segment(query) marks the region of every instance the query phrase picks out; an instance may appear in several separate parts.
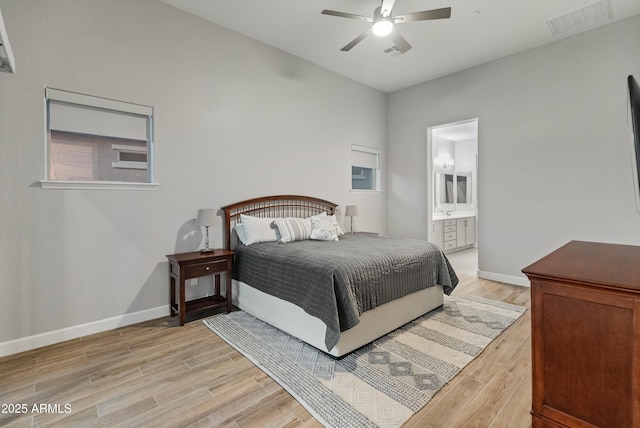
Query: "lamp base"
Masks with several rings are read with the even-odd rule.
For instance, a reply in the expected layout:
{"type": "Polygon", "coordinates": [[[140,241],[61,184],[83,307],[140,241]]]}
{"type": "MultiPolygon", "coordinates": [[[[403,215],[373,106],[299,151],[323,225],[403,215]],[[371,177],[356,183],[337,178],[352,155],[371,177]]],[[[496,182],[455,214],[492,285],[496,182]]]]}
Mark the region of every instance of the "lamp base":
{"type": "Polygon", "coordinates": [[[209,226],[205,226],[205,244],[204,248],[200,250],[201,255],[202,254],[205,254],[214,253],[214,249],[209,247],[209,236],[208,232],[209,226]]]}

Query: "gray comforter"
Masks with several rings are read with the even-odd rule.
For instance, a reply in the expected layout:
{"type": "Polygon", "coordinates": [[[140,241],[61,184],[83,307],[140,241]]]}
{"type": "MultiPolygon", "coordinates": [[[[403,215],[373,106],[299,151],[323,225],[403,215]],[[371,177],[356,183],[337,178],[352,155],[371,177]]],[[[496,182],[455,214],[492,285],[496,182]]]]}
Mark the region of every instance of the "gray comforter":
{"type": "Polygon", "coordinates": [[[341,236],[339,241],[300,241],[283,244],[272,242],[237,247],[234,268],[234,278],[250,285],[259,290],[295,304],[327,325],[325,344],[329,350],[337,343],[340,332],[357,325],[361,314],[380,305],[419,290],[439,284],[443,286],[446,294],[450,294],[458,283],[458,279],[448,260],[439,247],[425,241],[385,238],[355,233],[341,236]]]}

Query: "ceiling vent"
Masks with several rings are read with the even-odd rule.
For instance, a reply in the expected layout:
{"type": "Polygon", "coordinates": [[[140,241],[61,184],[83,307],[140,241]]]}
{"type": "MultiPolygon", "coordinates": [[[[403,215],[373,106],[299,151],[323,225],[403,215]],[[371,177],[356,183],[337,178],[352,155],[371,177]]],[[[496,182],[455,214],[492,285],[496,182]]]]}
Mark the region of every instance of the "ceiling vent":
{"type": "Polygon", "coordinates": [[[1,12],[0,10],[0,71],[2,72],[15,73],[15,63],[12,51],[10,47],[8,38],[1,12]]]}
{"type": "Polygon", "coordinates": [[[607,23],[611,18],[608,4],[606,0],[602,0],[584,6],[547,20],[547,23],[554,37],[558,37],[576,33],[582,31],[607,23]]]}

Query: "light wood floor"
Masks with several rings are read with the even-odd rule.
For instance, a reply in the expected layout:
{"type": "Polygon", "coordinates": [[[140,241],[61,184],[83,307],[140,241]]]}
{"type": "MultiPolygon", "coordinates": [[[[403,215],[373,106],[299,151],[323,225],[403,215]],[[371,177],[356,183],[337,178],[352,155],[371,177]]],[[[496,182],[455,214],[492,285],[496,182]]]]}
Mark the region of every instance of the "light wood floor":
{"type": "MultiPolygon", "coordinates": [[[[0,426],[20,427],[75,426],[177,427],[184,426],[221,427],[321,427],[319,423],[282,388],[197,320],[178,328],[175,318],[163,318],[50,346],[0,359],[0,426]],[[34,405],[49,405],[48,413],[32,413],[34,405]],[[26,404],[26,414],[13,413],[16,409],[8,406],[26,404]]],[[[406,423],[405,427],[475,427],[514,428],[530,426],[531,381],[530,370],[530,315],[528,310],[516,323],[489,345],[487,349],[436,395],[431,402],[406,423]]],[[[461,275],[461,282],[454,295],[475,295],[529,307],[529,289],[461,275]]]]}

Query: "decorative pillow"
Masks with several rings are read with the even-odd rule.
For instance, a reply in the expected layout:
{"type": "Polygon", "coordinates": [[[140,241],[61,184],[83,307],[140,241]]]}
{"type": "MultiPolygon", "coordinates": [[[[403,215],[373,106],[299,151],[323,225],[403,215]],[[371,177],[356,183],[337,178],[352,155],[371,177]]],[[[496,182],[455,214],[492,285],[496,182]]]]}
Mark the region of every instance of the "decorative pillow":
{"type": "Polygon", "coordinates": [[[311,231],[310,239],[316,240],[333,241],[339,241],[337,230],[332,218],[334,216],[326,216],[326,213],[324,216],[320,215],[311,217],[312,230],[311,231]]]}
{"type": "Polygon", "coordinates": [[[336,228],[337,234],[339,236],[345,235],[340,225],[337,220],[336,216],[334,215],[331,216],[327,216],[330,218],[331,218],[336,228]]]}
{"type": "Polygon", "coordinates": [[[279,242],[284,243],[310,239],[312,229],[311,218],[278,218],[273,221],[273,223],[278,229],[280,236],[279,242]]]}
{"type": "Polygon", "coordinates": [[[323,212],[319,214],[316,216],[325,217],[329,217],[333,222],[336,228],[337,235],[340,236],[344,235],[344,233],[340,225],[339,224],[335,215],[328,216],[326,212],[323,212]]]}
{"type": "Polygon", "coordinates": [[[260,218],[241,214],[240,216],[246,240],[242,242],[247,246],[259,242],[270,242],[278,240],[277,231],[273,228],[271,226],[275,218],[260,218]]]}
{"type": "Polygon", "coordinates": [[[242,243],[246,245],[247,239],[243,224],[239,223],[234,228],[238,237],[238,238],[242,243]]]}

